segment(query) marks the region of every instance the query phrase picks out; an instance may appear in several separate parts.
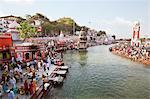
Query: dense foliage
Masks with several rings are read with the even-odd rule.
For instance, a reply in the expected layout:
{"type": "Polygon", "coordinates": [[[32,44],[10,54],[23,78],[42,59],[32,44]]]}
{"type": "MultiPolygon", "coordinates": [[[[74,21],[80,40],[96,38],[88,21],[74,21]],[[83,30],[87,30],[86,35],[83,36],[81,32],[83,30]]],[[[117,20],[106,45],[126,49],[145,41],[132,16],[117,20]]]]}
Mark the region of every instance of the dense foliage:
{"type": "Polygon", "coordinates": [[[106,32],[104,31],[99,31],[97,34],[97,36],[105,36],[106,34],[106,32]]]}
{"type": "MultiPolygon", "coordinates": [[[[22,33],[21,34],[20,36],[24,38],[28,37],[35,36],[35,33],[29,33],[29,31],[33,32],[34,31],[37,33],[34,27],[30,27],[32,26],[28,25],[34,23],[35,20],[39,20],[41,24],[42,30],[39,34],[38,32],[38,36],[52,36],[59,35],[61,31],[66,35],[72,35],[74,32],[79,31],[82,29],[80,28],[84,28],[84,30],[88,30],[89,28],[85,26],[79,26],[72,18],[68,17],[64,17],[54,21],[50,21],[47,17],[39,13],[36,13],[36,14],[32,16],[33,15],[26,15],[26,20],[20,20],[22,19],[17,20],[20,22],[22,28],[18,30],[22,33]],[[29,29],[26,30],[25,28],[31,28],[31,31],[30,29],[28,30],[29,29]]],[[[104,31],[99,31],[97,34],[97,36],[106,35],[106,32],[104,31]]]]}
{"type": "Polygon", "coordinates": [[[36,14],[32,16],[30,15],[25,16],[28,18],[26,18],[29,23],[31,23],[35,20],[39,20],[41,21],[42,31],[43,29],[42,34],[45,35],[50,35],[48,36],[54,35],[58,35],[62,30],[63,32],[63,33],[67,34],[65,35],[73,34],[73,28],[75,32],[76,31],[80,31],[82,27],[77,24],[74,20],[68,17],[61,18],[57,20],[53,21],[51,21],[45,16],[39,13],[36,13],[36,14]]]}
{"type": "Polygon", "coordinates": [[[23,39],[28,38],[29,38],[33,36],[37,33],[36,28],[32,26],[27,22],[25,21],[26,22],[21,22],[19,27],[16,29],[21,33],[19,34],[20,38],[25,38],[23,39]]]}

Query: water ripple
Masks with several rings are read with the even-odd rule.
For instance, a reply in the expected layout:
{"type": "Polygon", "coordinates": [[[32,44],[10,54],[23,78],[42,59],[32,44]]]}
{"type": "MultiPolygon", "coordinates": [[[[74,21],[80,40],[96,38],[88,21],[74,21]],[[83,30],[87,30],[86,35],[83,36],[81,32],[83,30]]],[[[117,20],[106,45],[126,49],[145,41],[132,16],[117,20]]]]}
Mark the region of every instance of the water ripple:
{"type": "Polygon", "coordinates": [[[55,94],[57,97],[57,99],[148,99],[150,94],[150,70],[149,68],[145,68],[144,65],[135,63],[131,61],[119,57],[112,54],[108,51],[108,46],[99,46],[91,48],[88,49],[88,53],[81,53],[77,52],[71,53],[66,53],[64,58],[65,62],[66,63],[71,66],[69,73],[65,82],[62,88],[59,88],[55,90],[55,94]]]}

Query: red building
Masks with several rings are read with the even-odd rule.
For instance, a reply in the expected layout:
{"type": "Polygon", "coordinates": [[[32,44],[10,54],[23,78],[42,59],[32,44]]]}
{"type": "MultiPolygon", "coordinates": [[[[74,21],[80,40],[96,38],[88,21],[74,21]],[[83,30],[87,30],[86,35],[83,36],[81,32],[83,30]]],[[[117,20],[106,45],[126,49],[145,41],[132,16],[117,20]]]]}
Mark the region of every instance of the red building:
{"type": "Polygon", "coordinates": [[[44,58],[45,56],[45,47],[42,45],[35,44],[31,43],[23,43],[21,44],[17,44],[14,46],[15,50],[15,54],[17,61],[29,61],[35,59],[44,58]]]}
{"type": "Polygon", "coordinates": [[[10,60],[11,58],[11,54],[12,44],[13,46],[12,38],[11,34],[0,34],[0,62],[4,62],[10,60]]]}
{"type": "Polygon", "coordinates": [[[15,44],[13,47],[13,43],[11,34],[0,34],[0,64],[4,63],[5,62],[11,61],[12,57],[12,56],[16,58],[17,61],[25,61],[23,62],[29,61],[35,59],[40,59],[45,57],[45,46],[43,45],[35,44],[31,43],[27,43],[15,44]]]}

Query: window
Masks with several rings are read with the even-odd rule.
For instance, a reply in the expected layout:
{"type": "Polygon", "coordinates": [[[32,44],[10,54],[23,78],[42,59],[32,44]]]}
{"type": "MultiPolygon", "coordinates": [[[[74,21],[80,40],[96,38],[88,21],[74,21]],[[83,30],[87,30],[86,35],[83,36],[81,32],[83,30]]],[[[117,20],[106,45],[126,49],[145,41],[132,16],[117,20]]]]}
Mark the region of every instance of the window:
{"type": "Polygon", "coordinates": [[[30,54],[28,53],[25,54],[25,59],[30,59],[30,54]]]}

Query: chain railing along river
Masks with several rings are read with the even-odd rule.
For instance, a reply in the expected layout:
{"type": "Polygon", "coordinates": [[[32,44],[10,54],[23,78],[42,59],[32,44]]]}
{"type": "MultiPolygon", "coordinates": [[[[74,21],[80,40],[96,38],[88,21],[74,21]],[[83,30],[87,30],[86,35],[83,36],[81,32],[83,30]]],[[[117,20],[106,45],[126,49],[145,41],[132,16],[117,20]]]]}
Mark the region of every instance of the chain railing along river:
{"type": "Polygon", "coordinates": [[[144,65],[138,63],[132,62],[132,61],[125,58],[123,58],[119,56],[114,55],[107,49],[111,46],[106,46],[102,45],[104,46],[97,46],[89,48],[88,47],[88,52],[84,52],[70,51],[65,53],[64,60],[67,65],[71,66],[71,67],[64,83],[62,87],[54,89],[56,90],[52,93],[54,93],[54,97],[57,99],[150,99],[150,68],[144,65]]]}

